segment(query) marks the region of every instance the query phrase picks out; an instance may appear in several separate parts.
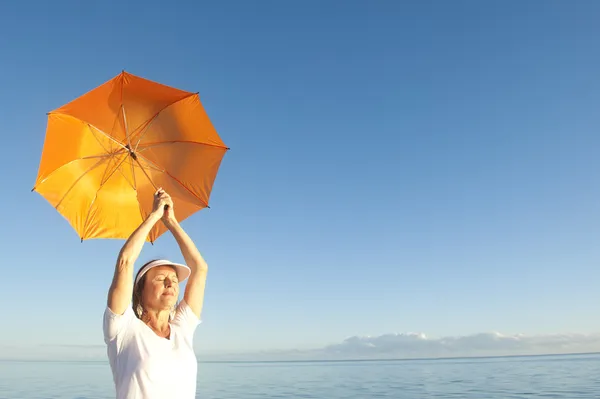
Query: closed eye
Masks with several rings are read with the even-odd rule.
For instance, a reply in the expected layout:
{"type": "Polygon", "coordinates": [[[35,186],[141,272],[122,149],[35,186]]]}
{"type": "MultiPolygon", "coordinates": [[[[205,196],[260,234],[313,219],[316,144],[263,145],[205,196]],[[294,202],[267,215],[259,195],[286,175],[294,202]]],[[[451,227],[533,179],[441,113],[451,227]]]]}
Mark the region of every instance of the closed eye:
{"type": "MultiPolygon", "coordinates": [[[[167,278],[163,276],[160,276],[156,278],[156,281],[162,282],[163,281],[167,278]]],[[[179,280],[175,277],[173,277],[169,279],[172,280],[170,281],[177,283],[178,281],[179,280]]]]}

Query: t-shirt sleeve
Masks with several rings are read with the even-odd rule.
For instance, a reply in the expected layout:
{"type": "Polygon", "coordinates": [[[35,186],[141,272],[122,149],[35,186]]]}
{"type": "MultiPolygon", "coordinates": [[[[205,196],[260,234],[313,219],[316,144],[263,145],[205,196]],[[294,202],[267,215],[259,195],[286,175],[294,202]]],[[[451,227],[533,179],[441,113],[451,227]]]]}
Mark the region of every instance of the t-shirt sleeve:
{"type": "Polygon", "coordinates": [[[201,321],[192,310],[185,300],[182,300],[179,304],[176,310],[175,315],[173,319],[172,324],[177,325],[189,336],[193,336],[196,328],[201,322],[201,321]]]}
{"type": "Polygon", "coordinates": [[[121,315],[115,313],[107,306],[104,313],[103,323],[103,327],[104,339],[107,344],[112,341],[124,332],[127,328],[135,316],[131,307],[132,306],[128,306],[123,314],[121,315]]]}

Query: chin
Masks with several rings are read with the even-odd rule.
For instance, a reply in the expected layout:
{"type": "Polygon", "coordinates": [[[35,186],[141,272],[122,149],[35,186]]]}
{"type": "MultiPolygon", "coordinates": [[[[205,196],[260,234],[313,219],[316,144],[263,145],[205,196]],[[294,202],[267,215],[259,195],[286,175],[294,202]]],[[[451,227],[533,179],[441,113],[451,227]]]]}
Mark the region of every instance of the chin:
{"type": "Polygon", "coordinates": [[[169,297],[165,298],[161,301],[165,308],[170,308],[174,306],[177,302],[177,297],[176,297],[172,296],[174,297],[169,297]]]}

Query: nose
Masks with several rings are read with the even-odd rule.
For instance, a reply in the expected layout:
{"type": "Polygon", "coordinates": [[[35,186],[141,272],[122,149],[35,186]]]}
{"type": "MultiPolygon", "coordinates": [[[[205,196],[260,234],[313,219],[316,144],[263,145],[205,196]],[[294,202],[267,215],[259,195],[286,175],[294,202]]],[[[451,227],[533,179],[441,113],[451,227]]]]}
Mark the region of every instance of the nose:
{"type": "Polygon", "coordinates": [[[170,278],[166,278],[164,279],[165,287],[168,288],[170,287],[173,286],[173,282],[170,278]]]}

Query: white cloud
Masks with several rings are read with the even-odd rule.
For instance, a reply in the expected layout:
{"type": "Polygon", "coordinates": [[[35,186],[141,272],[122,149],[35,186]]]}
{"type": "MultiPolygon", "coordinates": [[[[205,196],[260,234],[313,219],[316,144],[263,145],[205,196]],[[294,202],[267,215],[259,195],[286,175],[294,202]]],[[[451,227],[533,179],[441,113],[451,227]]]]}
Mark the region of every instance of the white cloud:
{"type": "Polygon", "coordinates": [[[352,336],[339,343],[311,350],[267,351],[242,354],[208,353],[199,353],[201,358],[213,360],[306,360],[385,359],[433,358],[446,357],[493,356],[552,354],[600,352],[600,333],[592,334],[505,335],[496,332],[454,337],[430,338],[422,333],[399,333],[376,336],[352,336]]]}

